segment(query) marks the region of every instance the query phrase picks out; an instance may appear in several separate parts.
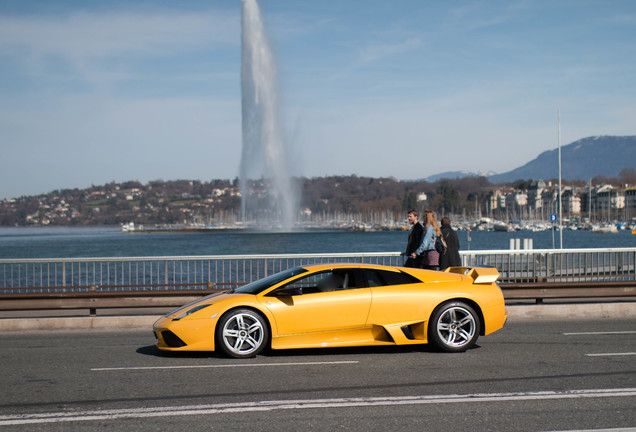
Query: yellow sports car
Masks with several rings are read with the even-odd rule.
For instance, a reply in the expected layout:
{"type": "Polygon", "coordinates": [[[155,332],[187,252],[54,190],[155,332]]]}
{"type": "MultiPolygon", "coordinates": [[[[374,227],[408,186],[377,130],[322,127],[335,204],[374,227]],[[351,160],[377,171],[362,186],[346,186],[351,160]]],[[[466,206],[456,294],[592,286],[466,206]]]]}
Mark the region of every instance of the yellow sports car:
{"type": "Polygon", "coordinates": [[[361,264],[327,264],[292,268],[235,289],[211,295],[182,307],[159,319],[153,326],[158,349],[172,351],[210,351],[217,350],[236,358],[253,357],[266,348],[277,349],[421,344],[431,342],[443,351],[460,352],[474,345],[479,335],[487,335],[502,328],[507,318],[502,292],[495,282],[499,275],[495,268],[451,268],[443,272],[408,268],[361,264]]]}

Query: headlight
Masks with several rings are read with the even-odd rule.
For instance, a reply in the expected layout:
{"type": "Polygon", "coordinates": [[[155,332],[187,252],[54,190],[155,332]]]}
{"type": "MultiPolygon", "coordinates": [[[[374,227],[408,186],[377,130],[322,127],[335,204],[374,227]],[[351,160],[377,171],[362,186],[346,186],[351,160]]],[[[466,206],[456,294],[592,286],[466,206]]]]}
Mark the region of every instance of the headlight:
{"type": "Polygon", "coordinates": [[[176,321],[186,317],[192,314],[209,306],[211,306],[211,304],[202,304],[197,306],[196,306],[182,313],[173,319],[173,321],[176,321]]]}

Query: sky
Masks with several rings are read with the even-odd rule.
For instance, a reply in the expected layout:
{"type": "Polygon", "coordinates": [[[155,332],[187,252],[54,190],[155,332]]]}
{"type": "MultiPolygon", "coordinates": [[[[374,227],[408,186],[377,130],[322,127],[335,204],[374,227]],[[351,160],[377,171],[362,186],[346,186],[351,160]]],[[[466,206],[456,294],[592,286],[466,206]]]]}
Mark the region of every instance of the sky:
{"type": "MultiPolygon", "coordinates": [[[[561,143],[565,145],[591,135],[636,135],[636,3],[632,0],[514,0],[505,1],[379,0],[259,0],[260,9],[277,62],[283,131],[295,174],[307,177],[347,175],[417,179],[447,171],[507,172],[558,146],[557,111],[561,119],[561,143]]],[[[233,179],[238,176],[241,156],[241,0],[108,0],[0,0],[0,199],[128,181],[233,179]]]]}

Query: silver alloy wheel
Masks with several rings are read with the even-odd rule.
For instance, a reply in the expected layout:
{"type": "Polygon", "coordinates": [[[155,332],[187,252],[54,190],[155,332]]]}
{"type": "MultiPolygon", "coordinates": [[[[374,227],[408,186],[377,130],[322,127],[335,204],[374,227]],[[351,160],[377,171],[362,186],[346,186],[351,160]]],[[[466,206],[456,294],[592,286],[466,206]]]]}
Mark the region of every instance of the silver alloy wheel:
{"type": "Polygon", "coordinates": [[[477,330],[477,324],[474,315],[467,309],[461,306],[453,305],[442,312],[437,320],[436,327],[437,334],[441,342],[449,347],[460,348],[470,343],[473,339],[477,330]]]}
{"type": "Polygon", "coordinates": [[[257,353],[265,342],[266,332],[264,325],[260,317],[251,312],[242,310],[229,317],[222,327],[222,341],[229,354],[240,357],[246,357],[251,355],[257,353]]]}

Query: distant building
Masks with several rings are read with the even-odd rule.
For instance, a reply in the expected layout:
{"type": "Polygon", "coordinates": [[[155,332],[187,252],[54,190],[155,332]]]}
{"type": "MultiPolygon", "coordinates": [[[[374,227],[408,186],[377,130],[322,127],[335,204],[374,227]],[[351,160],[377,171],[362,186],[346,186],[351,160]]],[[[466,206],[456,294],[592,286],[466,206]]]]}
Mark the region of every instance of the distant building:
{"type": "Polygon", "coordinates": [[[490,210],[494,210],[501,209],[506,207],[506,195],[500,190],[495,190],[489,194],[488,198],[490,210]]]}
{"type": "Polygon", "coordinates": [[[611,185],[604,185],[593,190],[592,197],[592,211],[595,212],[597,218],[608,220],[611,220],[619,216],[621,212],[625,207],[625,195],[611,185]]]}
{"type": "Polygon", "coordinates": [[[630,221],[636,218],[636,187],[628,187],[625,191],[625,208],[624,206],[625,214],[625,220],[630,221]]]}
{"type": "Polygon", "coordinates": [[[506,207],[514,208],[515,206],[520,207],[528,205],[528,194],[521,192],[517,192],[507,196],[506,203],[506,207]]]}
{"type": "Polygon", "coordinates": [[[596,190],[596,197],[597,209],[602,212],[609,210],[622,209],[625,205],[625,196],[616,189],[610,185],[605,185],[596,190]]]}
{"type": "Polygon", "coordinates": [[[546,183],[542,180],[538,180],[528,189],[527,194],[528,218],[531,219],[543,219],[547,217],[544,213],[544,208],[543,195],[546,190],[546,183]]]}
{"type": "Polygon", "coordinates": [[[544,191],[541,196],[542,204],[542,208],[545,213],[545,218],[551,213],[558,213],[558,189],[552,188],[544,191]]]}
{"type": "Polygon", "coordinates": [[[570,216],[577,216],[581,214],[581,198],[570,188],[565,189],[567,190],[562,191],[562,209],[564,214],[570,216]]]}

